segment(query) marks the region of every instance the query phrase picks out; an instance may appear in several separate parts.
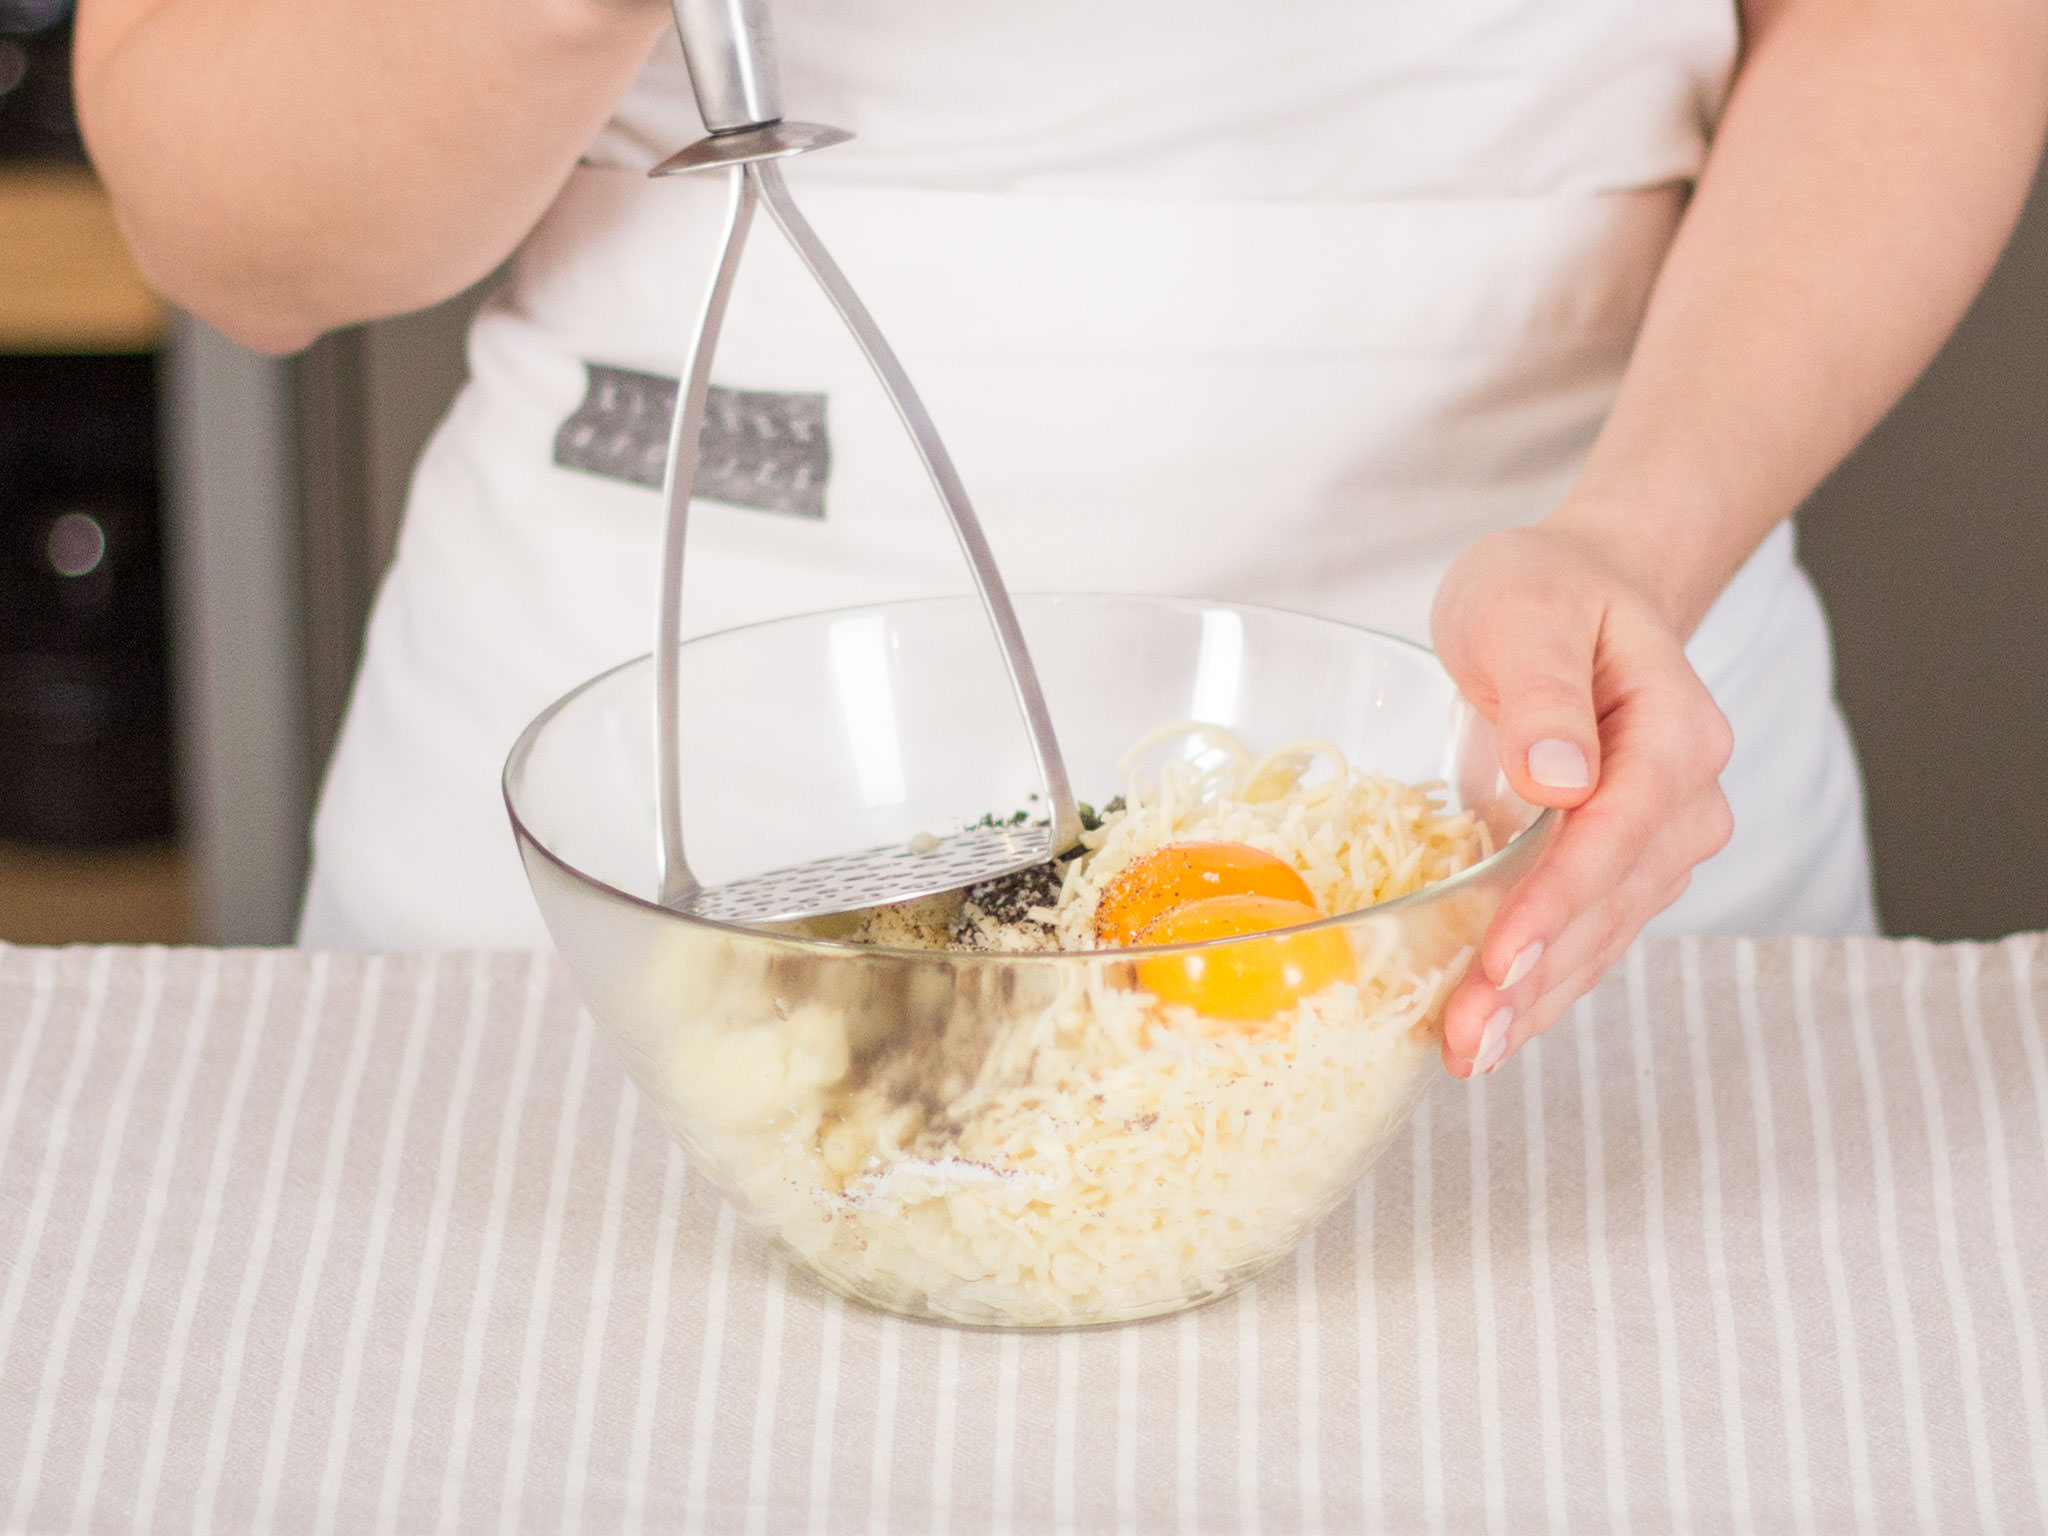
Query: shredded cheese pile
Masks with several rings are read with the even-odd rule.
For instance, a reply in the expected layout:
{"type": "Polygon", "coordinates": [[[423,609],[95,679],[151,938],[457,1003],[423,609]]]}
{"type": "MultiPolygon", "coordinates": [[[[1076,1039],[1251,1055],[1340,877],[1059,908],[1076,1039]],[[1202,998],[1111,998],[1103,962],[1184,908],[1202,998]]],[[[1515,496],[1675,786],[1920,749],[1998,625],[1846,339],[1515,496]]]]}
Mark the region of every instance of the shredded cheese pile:
{"type": "MultiPolygon", "coordinates": [[[[767,1021],[705,1016],[677,1028],[668,1056],[671,1118],[759,1218],[841,1290],[885,1306],[970,1323],[1053,1326],[1143,1317],[1221,1294],[1290,1248],[1349,1188],[1425,1086],[1436,1049],[1433,1025],[1470,952],[1417,958],[1397,920],[1353,924],[1357,981],[1334,983],[1255,1030],[1164,1004],[1137,988],[1118,950],[1048,961],[964,961],[941,1002],[871,1049],[875,1022],[816,1004],[767,1021]]],[[[1326,913],[1355,911],[1453,875],[1490,851],[1474,819],[1445,812],[1428,790],[1358,773],[1327,743],[1298,743],[1257,760],[1220,730],[1175,727],[1196,737],[1197,755],[1127,789],[1124,808],[1105,817],[1036,926],[1068,950],[1093,947],[1093,911],[1104,887],[1128,862],[1170,842],[1204,839],[1248,843],[1292,862],[1326,913]]],[[[886,921],[870,936],[945,942],[927,918],[886,921]]]]}

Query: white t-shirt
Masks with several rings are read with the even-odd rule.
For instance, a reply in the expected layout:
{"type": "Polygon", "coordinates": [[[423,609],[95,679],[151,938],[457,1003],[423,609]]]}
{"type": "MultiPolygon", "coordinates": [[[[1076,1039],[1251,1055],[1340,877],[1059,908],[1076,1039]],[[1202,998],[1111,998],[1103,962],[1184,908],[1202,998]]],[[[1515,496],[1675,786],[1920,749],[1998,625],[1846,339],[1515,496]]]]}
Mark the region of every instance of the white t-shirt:
{"type": "MultiPolygon", "coordinates": [[[[1044,0],[1008,5],[941,0],[781,0],[773,16],[788,115],[854,130],[855,143],[804,163],[808,182],[1028,194],[1303,203],[1620,191],[1692,179],[1727,91],[1738,33],[1732,0],[1294,0],[1247,6],[1240,0],[1044,0]]],[[[593,162],[646,169],[701,133],[677,40],[669,33],[591,151],[593,162]]]]}

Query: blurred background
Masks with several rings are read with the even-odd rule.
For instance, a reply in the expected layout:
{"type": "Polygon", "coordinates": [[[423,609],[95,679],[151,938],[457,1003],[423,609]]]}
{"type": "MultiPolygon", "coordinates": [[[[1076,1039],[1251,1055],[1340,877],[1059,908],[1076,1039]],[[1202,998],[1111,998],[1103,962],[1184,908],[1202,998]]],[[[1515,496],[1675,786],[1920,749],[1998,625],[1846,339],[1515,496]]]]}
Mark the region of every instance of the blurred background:
{"type": "MultiPolygon", "coordinates": [[[[69,0],[0,0],[0,940],[252,943],[289,941],[305,870],[310,805],[344,705],[371,594],[394,541],[411,463],[463,379],[462,334],[482,289],[420,314],[340,333],[288,361],[259,358],[157,303],[131,267],[77,140],[68,87],[69,0]]],[[[2048,262],[2048,176],[1973,313],[1921,383],[1801,513],[1800,542],[1836,625],[1840,691],[1863,755],[1886,931],[1958,939],[2048,926],[2048,262]]]]}

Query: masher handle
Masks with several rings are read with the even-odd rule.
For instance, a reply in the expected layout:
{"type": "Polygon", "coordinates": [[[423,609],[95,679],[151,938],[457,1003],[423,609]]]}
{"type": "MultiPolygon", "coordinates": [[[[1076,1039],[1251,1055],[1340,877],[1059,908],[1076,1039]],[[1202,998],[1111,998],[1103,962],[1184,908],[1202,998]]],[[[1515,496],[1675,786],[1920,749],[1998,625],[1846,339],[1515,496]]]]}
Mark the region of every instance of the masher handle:
{"type": "Polygon", "coordinates": [[[789,194],[778,162],[771,159],[745,166],[745,176],[757,186],[760,199],[831,302],[875,372],[923,462],[949,518],[994,631],[1046,790],[1051,822],[1051,854],[1064,855],[1079,845],[1083,827],[1043,691],[1005,584],[959,474],[910,378],[865,306],[789,194]]]}
{"type": "Polygon", "coordinates": [[[708,393],[710,370],[758,196],[757,183],[744,166],[736,165],[727,170],[730,192],[726,225],[718,265],[700,315],[679,387],[671,429],[663,491],[665,503],[654,663],[656,803],[659,838],[659,901],[672,909],[701,887],[687,861],[683,838],[680,783],[680,683],[681,607],[687,526],[708,393]]]}
{"type": "Polygon", "coordinates": [[[670,0],[690,77],[705,127],[714,136],[779,122],[783,115],[775,49],[766,0],[670,0]]]}

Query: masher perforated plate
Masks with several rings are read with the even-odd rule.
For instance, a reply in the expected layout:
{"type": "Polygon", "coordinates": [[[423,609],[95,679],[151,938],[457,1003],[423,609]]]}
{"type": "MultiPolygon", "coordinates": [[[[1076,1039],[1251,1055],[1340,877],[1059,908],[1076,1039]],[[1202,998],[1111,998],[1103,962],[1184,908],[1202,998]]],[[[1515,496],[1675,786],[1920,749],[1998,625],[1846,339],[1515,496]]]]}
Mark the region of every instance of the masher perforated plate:
{"type": "Polygon", "coordinates": [[[1049,861],[1054,855],[1052,830],[1045,822],[1024,825],[980,826],[914,844],[893,844],[820,860],[690,892],[664,903],[675,909],[720,923],[755,924],[849,911],[910,900],[974,884],[1049,861]]]}

